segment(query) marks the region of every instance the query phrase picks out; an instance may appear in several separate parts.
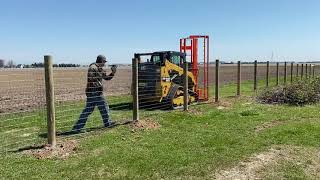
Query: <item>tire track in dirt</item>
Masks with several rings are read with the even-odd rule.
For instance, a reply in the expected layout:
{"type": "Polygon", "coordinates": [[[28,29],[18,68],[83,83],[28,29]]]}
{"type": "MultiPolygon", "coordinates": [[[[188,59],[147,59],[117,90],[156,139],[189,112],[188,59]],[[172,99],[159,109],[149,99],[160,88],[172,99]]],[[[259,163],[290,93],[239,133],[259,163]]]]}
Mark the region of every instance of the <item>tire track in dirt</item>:
{"type": "Polygon", "coordinates": [[[275,146],[269,149],[268,151],[257,154],[251,157],[246,160],[241,162],[237,165],[228,169],[221,170],[215,174],[215,178],[219,180],[234,179],[242,180],[255,179],[263,179],[267,177],[271,177],[278,179],[282,179],[286,177],[281,177],[284,172],[279,172],[282,170],[279,167],[283,166],[284,163],[294,164],[302,168],[304,172],[309,178],[314,179],[320,179],[320,149],[314,148],[301,147],[295,146],[284,145],[282,146],[275,146]]]}

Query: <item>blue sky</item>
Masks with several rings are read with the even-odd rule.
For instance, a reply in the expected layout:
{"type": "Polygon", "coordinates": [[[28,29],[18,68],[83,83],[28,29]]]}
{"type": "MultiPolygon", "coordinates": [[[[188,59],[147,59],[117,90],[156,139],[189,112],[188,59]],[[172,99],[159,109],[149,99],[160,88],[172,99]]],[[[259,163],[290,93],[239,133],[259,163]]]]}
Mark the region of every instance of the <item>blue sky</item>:
{"type": "Polygon", "coordinates": [[[194,34],[208,34],[211,39],[211,60],[218,58],[226,61],[235,60],[250,61],[254,59],[262,60],[270,60],[273,51],[275,61],[294,60],[300,61],[309,60],[320,60],[320,0],[314,0],[196,0],[170,0],[134,0],[130,1],[120,0],[115,1],[97,0],[0,0],[0,59],[12,59],[17,63],[29,63],[42,60],[44,54],[50,54],[54,56],[55,62],[71,62],[83,64],[87,64],[94,60],[97,54],[105,54],[112,63],[130,63],[134,52],[141,52],[161,50],[179,50],[179,38],[194,34]]]}

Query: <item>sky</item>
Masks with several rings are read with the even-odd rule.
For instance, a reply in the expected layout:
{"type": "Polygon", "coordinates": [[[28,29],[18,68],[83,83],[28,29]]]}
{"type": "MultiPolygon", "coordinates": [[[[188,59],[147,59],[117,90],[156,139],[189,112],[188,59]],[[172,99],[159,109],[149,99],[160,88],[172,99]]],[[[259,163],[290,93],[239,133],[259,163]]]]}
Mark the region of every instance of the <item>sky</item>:
{"type": "Polygon", "coordinates": [[[182,0],[112,0],[4,0],[0,0],[0,59],[13,60],[16,64],[23,63],[41,62],[46,54],[52,55],[55,63],[65,63],[88,64],[95,60],[97,54],[104,54],[108,59],[110,63],[130,63],[134,53],[139,53],[163,50],[179,50],[179,39],[193,34],[210,35],[210,61],[217,59],[224,61],[252,61],[256,59],[260,61],[272,60],[277,61],[305,61],[320,60],[320,10],[320,0],[314,0],[182,0]]]}

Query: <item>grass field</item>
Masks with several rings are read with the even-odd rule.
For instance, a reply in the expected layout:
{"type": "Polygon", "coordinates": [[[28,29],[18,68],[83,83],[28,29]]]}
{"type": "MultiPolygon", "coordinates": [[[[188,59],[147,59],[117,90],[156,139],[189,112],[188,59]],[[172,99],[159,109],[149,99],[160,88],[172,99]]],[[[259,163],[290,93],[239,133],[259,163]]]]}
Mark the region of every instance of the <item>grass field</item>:
{"type": "MultiPolygon", "coordinates": [[[[109,129],[99,129],[83,134],[67,137],[78,141],[78,148],[66,159],[36,159],[35,157],[17,152],[1,153],[0,170],[0,179],[7,179],[125,179],[201,179],[245,177],[249,173],[253,177],[268,179],[319,179],[320,145],[320,126],[319,111],[320,105],[313,105],[302,107],[294,107],[282,105],[265,105],[257,103],[248,95],[252,95],[252,84],[248,82],[243,84],[244,96],[240,98],[233,97],[235,89],[233,84],[222,87],[221,91],[222,99],[220,104],[206,104],[191,106],[189,112],[177,111],[142,111],[141,119],[151,119],[160,124],[160,129],[134,130],[128,124],[109,129]]],[[[35,143],[43,143],[46,139],[40,135],[45,132],[44,114],[40,112],[31,112],[27,114],[12,114],[11,119],[23,116],[26,124],[16,124],[10,120],[11,126],[15,126],[14,131],[8,127],[0,130],[1,139],[6,138],[4,143],[13,145],[10,149],[18,146],[13,142],[18,142],[19,146],[25,146],[35,143]],[[22,136],[34,129],[35,134],[28,134],[27,138],[22,136]],[[22,142],[21,139],[28,139],[22,142]]],[[[112,111],[112,118],[125,120],[131,118],[131,110],[124,108],[124,109],[112,111]]],[[[77,115],[58,121],[57,127],[58,131],[65,131],[69,129],[77,115]]],[[[95,114],[88,122],[88,127],[95,127],[97,123],[101,123],[99,115],[95,114]]],[[[70,104],[61,108],[69,108],[79,112],[83,107],[83,102],[76,104],[70,104]]],[[[114,102],[130,102],[127,97],[109,97],[110,105],[114,102]]],[[[0,120],[0,126],[5,127],[9,125],[4,123],[6,117],[0,120]]],[[[60,142],[67,139],[59,137],[60,142]]]]}

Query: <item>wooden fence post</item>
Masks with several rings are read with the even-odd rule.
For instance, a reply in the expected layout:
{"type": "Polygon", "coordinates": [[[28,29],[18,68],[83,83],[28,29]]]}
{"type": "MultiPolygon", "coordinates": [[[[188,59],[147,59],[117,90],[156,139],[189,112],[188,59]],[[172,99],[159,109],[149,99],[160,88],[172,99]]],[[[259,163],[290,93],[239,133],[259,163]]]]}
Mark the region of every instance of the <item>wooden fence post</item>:
{"type": "Polygon", "coordinates": [[[219,102],[219,85],[220,87],[219,83],[220,85],[219,80],[219,65],[220,63],[218,59],[216,60],[215,69],[216,67],[215,72],[215,102],[219,102]]]}
{"type": "Polygon", "coordinates": [[[133,58],[132,61],[132,87],[133,105],[133,121],[138,121],[139,119],[139,104],[138,87],[138,62],[139,62],[138,58],[133,58]]]}
{"type": "Polygon", "coordinates": [[[279,84],[279,62],[277,62],[276,65],[276,86],[280,85],[279,84]]]}
{"type": "Polygon", "coordinates": [[[314,79],[315,75],[315,65],[311,66],[313,67],[312,71],[313,69],[312,76],[314,79]]]}
{"type": "Polygon", "coordinates": [[[183,76],[184,82],[184,111],[188,111],[188,95],[189,97],[188,88],[188,64],[186,60],[184,62],[184,68],[183,66],[184,70],[183,68],[184,72],[184,78],[183,76]]]}
{"type": "Polygon", "coordinates": [[[267,61],[266,67],[267,65],[266,70],[266,87],[270,86],[269,85],[269,61],[267,61]]]}
{"type": "Polygon", "coordinates": [[[290,76],[290,80],[292,84],[293,81],[293,72],[294,64],[295,63],[291,62],[291,69],[290,72],[291,70],[290,76]]]}
{"type": "Polygon", "coordinates": [[[305,78],[308,78],[308,64],[305,64],[305,78]]]}
{"type": "Polygon", "coordinates": [[[238,61],[237,68],[237,96],[240,96],[241,94],[241,61],[238,61]]]}
{"type": "Polygon", "coordinates": [[[309,64],[309,78],[313,77],[312,76],[312,64],[309,64]]]}
{"type": "Polygon", "coordinates": [[[298,79],[299,73],[299,64],[297,64],[296,67],[296,76],[298,79]]]}
{"type": "Polygon", "coordinates": [[[257,60],[255,60],[254,63],[254,91],[258,90],[257,89],[257,60]]]}
{"type": "Polygon", "coordinates": [[[303,79],[304,73],[304,64],[301,64],[301,79],[303,79]]]}
{"type": "Polygon", "coordinates": [[[45,76],[46,97],[47,115],[47,120],[48,140],[48,145],[49,143],[52,147],[56,146],[56,136],[55,117],[55,105],[54,98],[55,100],[54,91],[54,87],[53,72],[53,68],[52,57],[48,55],[44,56],[45,76]]]}
{"type": "Polygon", "coordinates": [[[286,85],[287,81],[287,62],[284,62],[284,85],[286,85]]]}

